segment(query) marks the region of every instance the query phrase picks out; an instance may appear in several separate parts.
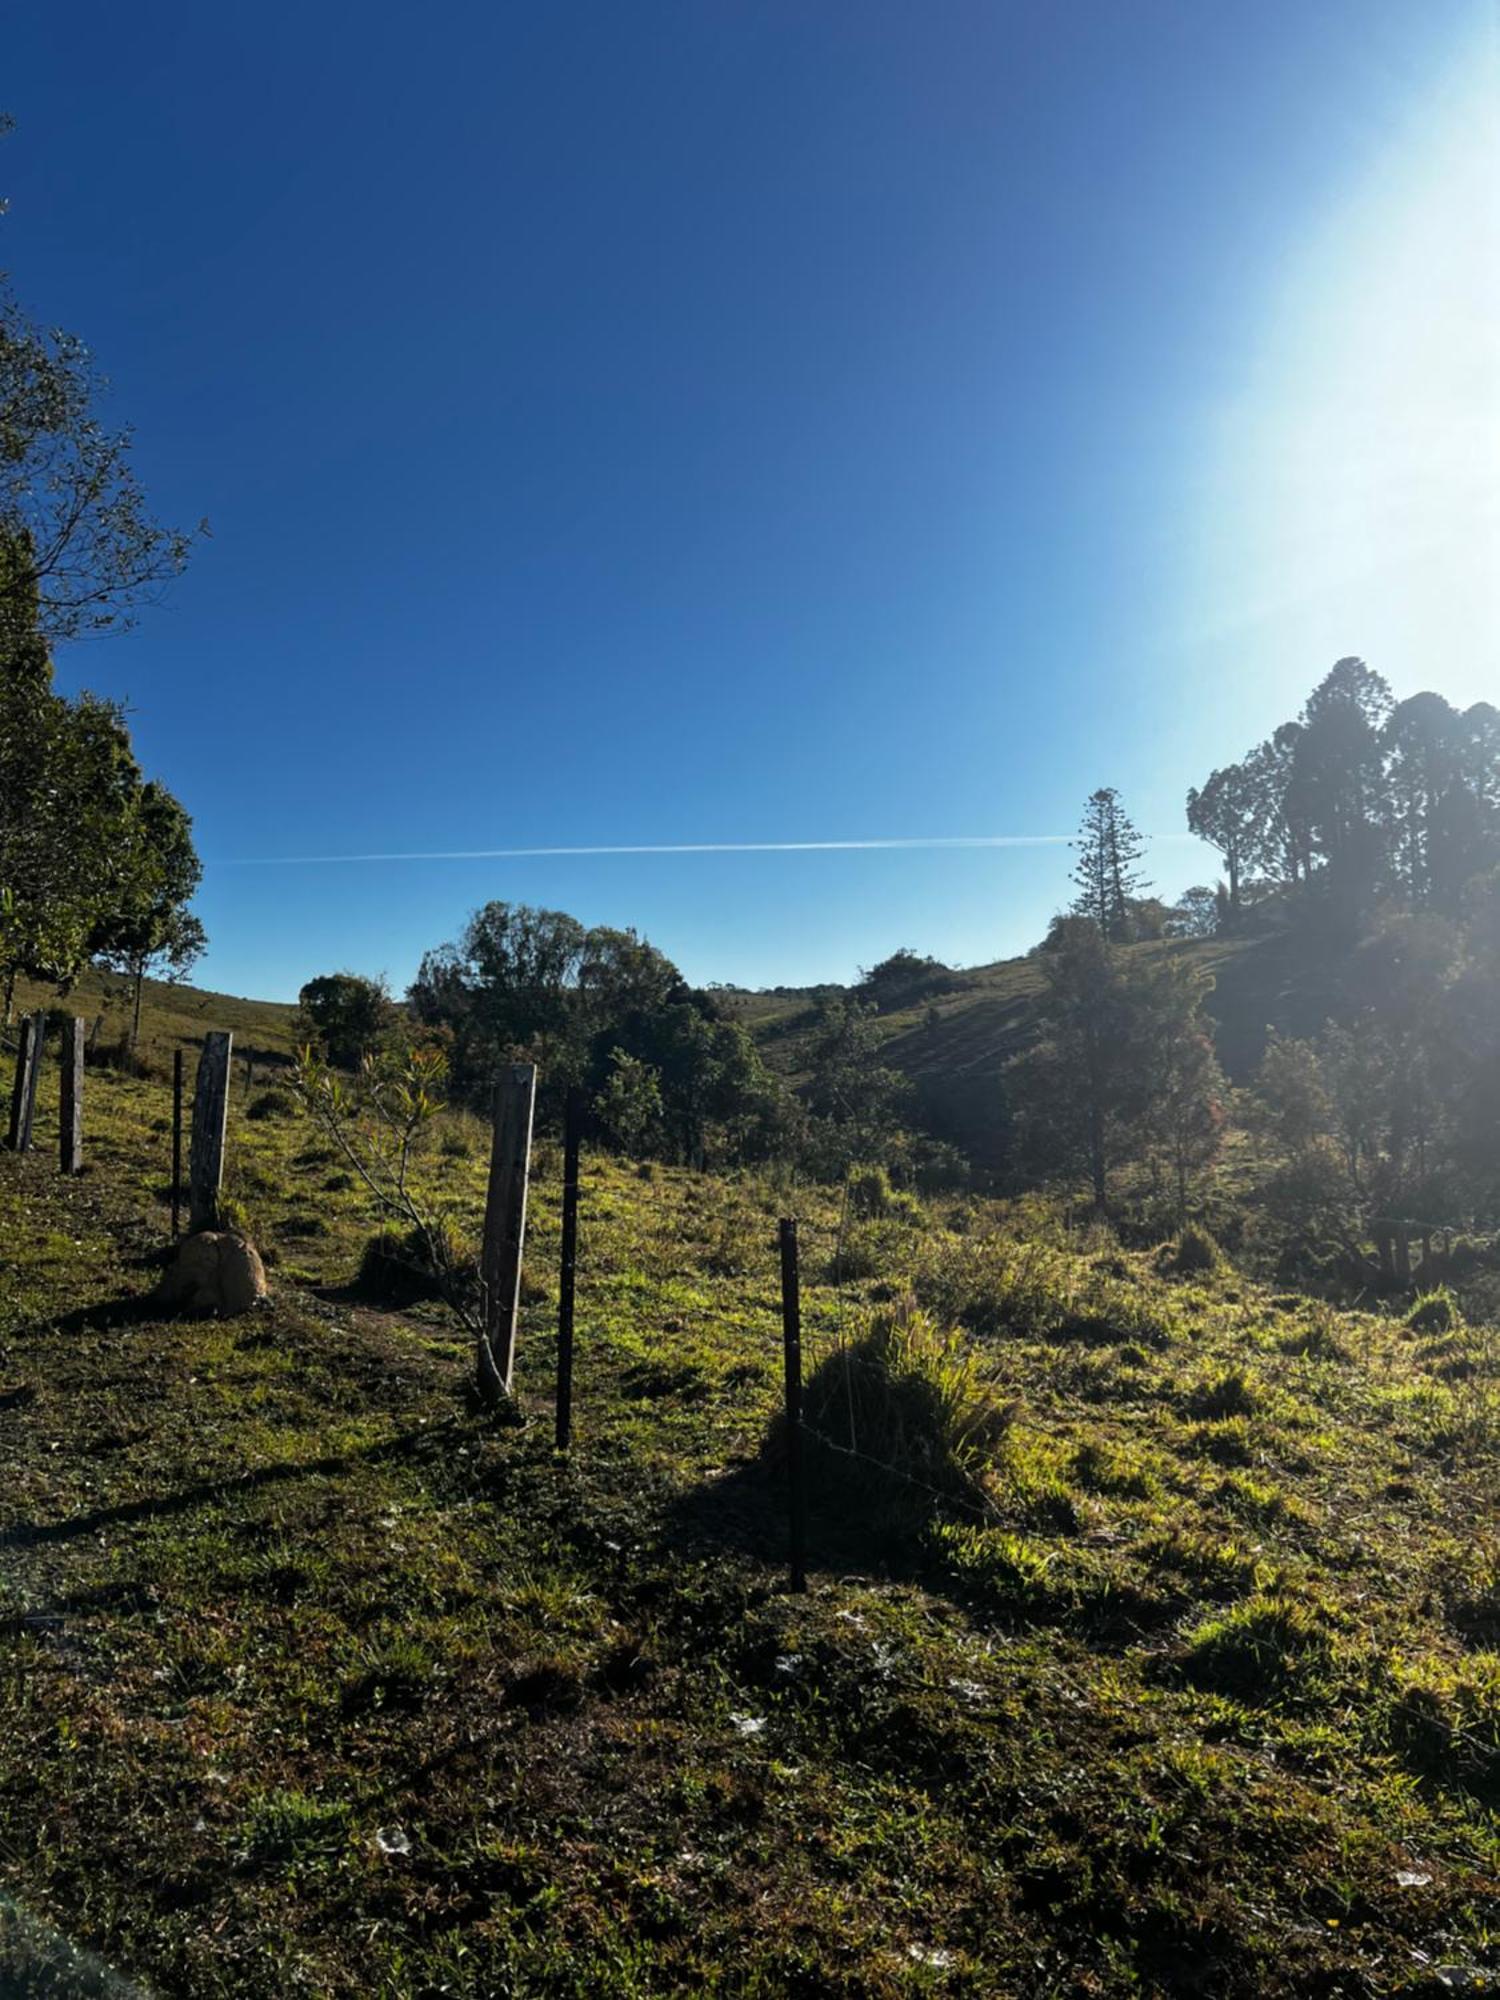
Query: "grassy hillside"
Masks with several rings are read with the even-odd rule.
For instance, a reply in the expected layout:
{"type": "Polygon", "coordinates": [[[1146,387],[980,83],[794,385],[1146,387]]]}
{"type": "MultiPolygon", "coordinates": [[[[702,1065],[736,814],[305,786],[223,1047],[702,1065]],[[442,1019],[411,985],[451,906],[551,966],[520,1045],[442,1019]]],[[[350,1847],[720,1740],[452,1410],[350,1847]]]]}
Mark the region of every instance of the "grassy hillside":
{"type": "MultiPolygon", "coordinates": [[[[144,988],[140,1053],[152,1061],[170,1063],[172,1050],[177,1047],[194,1055],[208,1029],[228,1029],[235,1035],[235,1056],[266,1057],[274,1062],[292,1055],[297,1008],[289,1004],[244,999],[186,985],[147,980],[144,988]]],[[[133,1004],[125,982],[88,969],[66,999],[60,1001],[53,989],[19,981],[15,998],[17,1014],[36,1007],[59,1007],[98,1026],[99,1043],[118,1043],[129,1030],[133,1004]]]]}
{"type": "MultiPolygon", "coordinates": [[[[1037,1032],[1037,1002],[1045,984],[1038,960],[1024,956],[956,973],[951,990],[880,1016],[876,1024],[883,1060],[913,1080],[929,1121],[963,1145],[982,1165],[999,1163],[995,1150],[1002,1114],[995,1088],[1005,1065],[1037,1032]]],[[[1348,953],[1305,931],[1274,930],[1262,935],[1236,939],[1142,944],[1135,951],[1186,957],[1210,974],[1215,984],[1207,1005],[1221,1059],[1233,1081],[1246,1082],[1260,1060],[1269,1027],[1291,1035],[1313,1035],[1347,1004],[1344,989],[1350,967],[1348,953]]],[[[853,989],[824,988],[802,992],[728,995],[728,1009],[752,1030],[769,1065],[794,1082],[807,1071],[820,997],[853,989]]]]}
{"type": "MultiPolygon", "coordinates": [[[[1441,1995],[1500,1977],[1500,1361],[1491,1331],[1345,1313],[1062,1229],[1042,1208],[906,1203],[843,1234],[830,1193],[588,1161],[580,1264],[578,1448],[559,1462],[547,1422],[559,1187],[551,1148],[538,1156],[520,1368],[529,1426],[497,1432],[468,1407],[466,1346],[436,1306],[397,1311],[348,1287],[370,1224],[341,1164],[273,1089],[234,1093],[230,1185],[274,1262],[272,1304],[242,1322],[166,1323],[148,1305],[165,1219],[164,1083],[95,1070],[88,1079],[89,1172],[68,1184],[51,1171],[54,1078],[45,1081],[39,1152],[0,1167],[0,1890],[164,1995],[576,1994],[1441,1995]],[[910,1454],[904,1485],[841,1451],[816,1454],[810,1594],[782,1589],[775,1216],[802,1215],[813,1411],[846,1444],[830,1356],[911,1294],[979,1358],[1003,1432],[976,1486],[940,1502],[910,1454]]],[[[459,1118],[434,1135],[422,1171],[473,1227],[483,1184],[483,1132],[459,1118]]],[[[274,1049],[285,1015],[239,1003],[238,1034],[274,1049]]],[[[199,1010],[178,993],[149,1036],[163,1050],[199,1010]]]]}

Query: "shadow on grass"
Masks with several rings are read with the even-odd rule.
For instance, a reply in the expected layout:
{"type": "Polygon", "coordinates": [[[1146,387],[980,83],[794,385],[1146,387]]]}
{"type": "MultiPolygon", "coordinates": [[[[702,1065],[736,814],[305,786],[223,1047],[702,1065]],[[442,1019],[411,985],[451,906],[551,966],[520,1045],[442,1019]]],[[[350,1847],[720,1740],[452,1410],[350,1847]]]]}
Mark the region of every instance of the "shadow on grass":
{"type": "Polygon", "coordinates": [[[94,1331],[110,1331],[169,1318],[169,1314],[151,1292],[124,1295],[75,1309],[69,1313],[37,1321],[20,1330],[20,1338],[39,1338],[49,1333],[72,1334],[94,1331]]]}
{"type": "Polygon", "coordinates": [[[465,1425],[455,1417],[415,1429],[357,1451],[269,1464],[231,1477],[205,1481],[165,1495],[151,1495],[48,1523],[21,1523],[0,1532],[0,1552],[65,1542],[111,1527],[174,1517],[243,1494],[302,1478],[335,1476],[365,1465],[395,1460],[416,1460],[452,1446],[455,1440],[487,1433],[487,1425],[465,1425]]]}
{"type": "Polygon", "coordinates": [[[146,1995],[88,1952],[7,1899],[0,1899],[0,1992],[9,2000],[148,2000],[146,1995]]]}
{"type": "MultiPolygon", "coordinates": [[[[702,1558],[726,1550],[778,1569],[787,1565],[790,1539],[790,1497],[784,1434],[778,1424],[754,1457],[687,1491],[668,1506],[661,1529],[663,1543],[685,1556],[702,1558]]],[[[909,1581],[930,1572],[930,1559],[922,1549],[920,1529],[908,1513],[872,1504],[871,1488],[862,1484],[852,1488],[842,1476],[846,1462],[810,1437],[806,1442],[808,1501],[807,1554],[809,1573],[856,1574],[909,1581]]]]}

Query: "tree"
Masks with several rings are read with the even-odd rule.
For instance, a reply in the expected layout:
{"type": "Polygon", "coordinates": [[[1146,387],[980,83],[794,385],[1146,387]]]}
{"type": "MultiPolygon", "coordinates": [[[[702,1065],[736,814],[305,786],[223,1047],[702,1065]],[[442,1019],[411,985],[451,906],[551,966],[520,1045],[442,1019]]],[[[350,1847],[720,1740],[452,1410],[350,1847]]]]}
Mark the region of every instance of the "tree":
{"type": "Polygon", "coordinates": [[[1204,940],[1216,936],[1221,928],[1221,913],[1219,892],[1205,885],[1196,885],[1184,891],[1169,914],[1166,929],[1167,936],[1204,940]]]}
{"type": "Polygon", "coordinates": [[[1263,789],[1252,766],[1237,763],[1214,771],[1201,789],[1189,790],[1187,801],[1187,822],[1190,831],[1216,849],[1226,870],[1231,921],[1237,920],[1241,910],[1241,883],[1261,844],[1263,817],[1263,789]]]}
{"type": "Polygon", "coordinates": [[[644,1150],[661,1125],[663,1110],[660,1073],[647,1063],[617,1047],[611,1051],[609,1074],[594,1101],[594,1112],[607,1133],[624,1152],[635,1154],[644,1150]]]}
{"type": "Polygon", "coordinates": [[[1334,1112],[1324,1082],[1316,1049],[1309,1040],[1286,1037],[1272,1030],[1254,1083],[1263,1123],[1282,1151],[1298,1155],[1331,1131],[1334,1112]]]}
{"type": "Polygon", "coordinates": [[[7,1019],[20,972],[67,987],[93,948],[133,970],[138,995],[145,967],[154,962],[182,970],[202,948],[202,929],[184,908],[198,877],[186,815],[161,787],[143,786],[119,706],[86,693],[68,700],[53,691],[50,644],[123,626],[185,563],[190,539],[151,520],[130,461],[130,433],[106,426],[98,411],[104,384],[78,338],[31,322],[0,274],[0,966],[7,1019]]]}
{"type": "Polygon", "coordinates": [[[874,1008],[857,999],[835,998],[822,1006],[809,1049],[809,1075],[802,1094],[813,1122],[810,1141],[815,1169],[830,1178],[840,1178],[852,1163],[886,1163],[900,1134],[911,1087],[904,1076],[879,1062],[874,1008]]]}
{"type": "Polygon", "coordinates": [[[1039,1006],[1042,1038],[1006,1072],[1020,1111],[1027,1147],[1039,1166],[1086,1173],[1097,1208],[1108,1204],[1112,1172],[1124,1160],[1166,1148],[1184,1201],[1190,1175],[1213,1156],[1221,1123],[1223,1087],[1201,1007],[1212,980],[1180,956],[1126,950],[1111,944],[1091,920],[1074,916],[1054,927],[1052,947],[1041,959],[1047,985],[1039,1006]]]}
{"type": "Polygon", "coordinates": [[[1176,1191],[1179,1226],[1186,1222],[1189,1186],[1219,1156],[1226,1124],[1228,1091],[1202,1005],[1213,986],[1213,977],[1184,959],[1166,959],[1152,967],[1136,983],[1137,1003],[1142,1010],[1138,1030],[1145,1070],[1147,1100],[1144,1115],[1147,1128],[1170,1167],[1176,1191]]]}
{"type": "Polygon", "coordinates": [[[1446,861],[1444,823],[1457,835],[1462,787],[1460,772],[1461,718],[1441,696],[1423,692],[1395,706],[1383,727],[1381,742],[1386,759],[1391,825],[1390,858],[1395,886],[1414,907],[1433,901],[1438,891],[1436,876],[1446,861]]]}
{"type": "Polygon", "coordinates": [[[1381,737],[1392,706],[1387,684],[1358,658],[1341,659],[1309,697],[1293,752],[1292,786],[1311,833],[1313,854],[1320,859],[1334,917],[1349,931],[1355,931],[1367,913],[1385,872],[1389,842],[1389,811],[1381,737]]]}
{"type": "Polygon", "coordinates": [[[958,982],[952,969],[934,958],[902,947],[871,968],[862,968],[858,990],[859,996],[883,1013],[903,1009],[934,993],[950,990],[958,982]]]}
{"type": "Polygon", "coordinates": [[[152,600],[186,563],[192,537],[160,526],[150,517],[130,460],[131,432],[107,427],[97,412],[105,387],[84,345],[73,335],[39,326],[24,315],[4,278],[0,276],[0,531],[7,557],[0,565],[0,656],[7,655],[38,625],[45,640],[58,641],[128,627],[139,604],[152,600]]]}
{"type": "Polygon", "coordinates": [[[1103,940],[1117,942],[1130,937],[1130,902],[1141,895],[1149,885],[1136,867],[1145,844],[1123,809],[1116,789],[1105,787],[1095,791],[1088,800],[1078,839],[1073,843],[1078,857],[1072,877],[1079,890],[1073,913],[1095,923],[1103,940]]]}
{"type": "Polygon", "coordinates": [[[687,1161],[702,1158],[712,1138],[747,1156],[758,1151],[781,1121],[785,1094],[768,1074],[744,1029],[720,1018],[715,999],[690,988],[670,960],[636,933],[603,927],[587,929],[567,914],[493,901],[474,914],[458,942],[425,955],[408,997],[418,1020],[451,1033],[455,1079],[472,1102],[483,1105],[498,1064],[521,1057],[538,1063],[546,1101],[556,1111],[566,1085],[580,1083],[594,1096],[608,1092],[623,1060],[640,1066],[657,1080],[662,1142],[687,1161]]]}
{"type": "Polygon", "coordinates": [[[299,993],[299,1005],[311,1037],[320,1043],[328,1063],[343,1070],[353,1070],[383,1045],[395,1021],[395,1011],[384,981],[345,971],[317,977],[304,984],[299,993]]]}
{"type": "Polygon", "coordinates": [[[130,902],[135,841],[134,818],[141,790],[140,776],[118,706],[87,694],[70,699],[53,694],[47,680],[28,674],[0,675],[0,968],[8,1019],[17,975],[23,974],[67,989],[86,962],[94,939],[130,902]]]}
{"type": "Polygon", "coordinates": [[[552,1085],[581,1080],[579,984],[589,937],[585,927],[566,913],[492,900],[473,914],[457,942],[425,955],[408,995],[418,1020],[450,1027],[454,1036],[454,1079],[460,1090],[482,1102],[501,1063],[513,1060],[534,1060],[552,1085]]]}
{"type": "Polygon", "coordinates": [[[123,859],[119,906],[109,913],[90,938],[90,954],[130,979],[133,999],[129,1044],[133,1048],[139,1035],[144,977],[154,968],[174,980],[183,978],[207,946],[202,923],[186,908],[202,876],[192,837],[192,821],[174,796],[154,780],[141,786],[128,819],[128,841],[123,859]]]}

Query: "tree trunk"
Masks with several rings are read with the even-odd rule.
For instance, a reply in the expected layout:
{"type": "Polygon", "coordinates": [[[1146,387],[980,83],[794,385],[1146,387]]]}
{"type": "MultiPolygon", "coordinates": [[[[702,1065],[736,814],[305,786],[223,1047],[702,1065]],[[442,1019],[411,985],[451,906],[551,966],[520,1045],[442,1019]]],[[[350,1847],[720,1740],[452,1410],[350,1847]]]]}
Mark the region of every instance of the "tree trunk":
{"type": "Polygon", "coordinates": [[[1090,1166],[1095,1208],[1102,1213],[1107,1205],[1107,1188],[1103,1114],[1097,1106],[1091,1107],[1089,1118],[1089,1144],[1090,1166]]]}
{"type": "Polygon", "coordinates": [[[5,981],[3,1026],[8,1029],[12,1026],[14,995],[17,973],[13,966],[7,972],[5,981]]]}
{"type": "Polygon", "coordinates": [[[132,1023],[129,1040],[129,1048],[132,1054],[136,1047],[140,1030],[144,973],[144,963],[138,963],[134,972],[134,990],[132,1023]]]}

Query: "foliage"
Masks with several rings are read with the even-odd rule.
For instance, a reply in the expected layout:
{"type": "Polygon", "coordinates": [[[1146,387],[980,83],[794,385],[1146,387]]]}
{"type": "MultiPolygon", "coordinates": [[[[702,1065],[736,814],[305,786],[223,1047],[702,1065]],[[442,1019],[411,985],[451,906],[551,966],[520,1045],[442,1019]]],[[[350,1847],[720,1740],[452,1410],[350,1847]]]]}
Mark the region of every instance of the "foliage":
{"type": "Polygon", "coordinates": [[[1097,1206],[1106,1205],[1112,1168],[1132,1153],[1160,1149],[1172,1165],[1182,1208],[1193,1174],[1213,1159],[1222,1125],[1222,1080],[1200,1010],[1209,985],[1201,971],[1169,955],[1125,951],[1111,944],[1092,920],[1072,916],[1056,927],[1053,945],[1041,958],[1047,985],[1038,1009],[1043,1039],[1013,1064],[1010,1076],[1029,1157],[1037,1168],[1086,1172],[1097,1206]]]}
{"type": "Polygon", "coordinates": [[[1396,704],[1384,680],[1356,657],[1338,661],[1310,696],[1298,720],[1286,723],[1238,764],[1216,771],[1187,797],[1188,828],[1217,849],[1228,874],[1230,916],[1241,913],[1247,871],[1255,873],[1352,937],[1383,901],[1454,914],[1461,908],[1468,883],[1500,861],[1500,711],[1482,702],[1461,713],[1436,694],[1424,692],[1396,704]]]}
{"type": "Polygon", "coordinates": [[[1172,1254],[1172,1268],[1182,1275],[1199,1276],[1217,1271],[1224,1261],[1222,1250],[1210,1232],[1198,1224],[1188,1224],[1180,1233],[1172,1254]]]}
{"type": "Polygon", "coordinates": [[[179,802],[157,781],[143,783],[126,818],[123,881],[115,903],[89,940],[90,955],[101,965],[124,972],[132,986],[132,1045],[139,1033],[143,987],[147,973],[183,980],[205,950],[207,939],[201,922],[187,907],[201,879],[201,866],[193,844],[191,820],[179,802]]]}
{"type": "Polygon", "coordinates": [[[611,1052],[610,1069],[604,1085],[594,1100],[594,1112],[604,1130],[623,1151],[639,1155],[649,1150],[652,1140],[660,1133],[663,1111],[660,1072],[647,1063],[617,1047],[611,1052]]]}
{"type": "Polygon", "coordinates": [[[987,1378],[978,1349],[958,1335],[941,1330],[929,1314],[907,1305],[879,1316],[866,1335],[836,1349],[811,1377],[805,1389],[805,1420],[821,1452],[820,1475],[844,1491],[877,1494],[888,1514],[899,1519],[925,1519],[942,1503],[988,1511],[987,1483],[1013,1417],[1011,1406],[987,1378]]]}
{"type": "Polygon", "coordinates": [[[0,971],[8,1020],[15,980],[22,975],[68,989],[92,954],[132,977],[138,1014],[142,980],[153,963],[179,976],[194,963],[204,944],[202,927],[186,908],[200,875],[187,815],[165,787],[142,780],[120,706],[85,692],[70,698],[55,693],[35,589],[4,594],[4,580],[13,571],[12,551],[0,522],[0,971]]]}
{"type": "Polygon", "coordinates": [[[1131,904],[1141,896],[1146,883],[1137,866],[1145,845],[1123,808],[1116,789],[1104,786],[1090,795],[1075,849],[1078,856],[1072,877],[1079,891],[1072,914],[1092,922],[1106,941],[1121,942],[1134,935],[1131,920],[1131,904]]]}
{"type": "MultiPolygon", "coordinates": [[[[1231,925],[1240,917],[1243,880],[1257,853],[1261,799],[1254,774],[1245,764],[1214,771],[1201,789],[1189,790],[1186,812],[1189,830],[1218,850],[1227,875],[1227,919],[1231,925]]],[[[1209,892],[1189,892],[1200,896],[1209,892]]]]}
{"type": "Polygon", "coordinates": [[[1351,958],[1348,989],[1357,1000],[1313,1038],[1271,1037],[1256,1083],[1257,1125],[1280,1157],[1271,1186],[1283,1215],[1335,1203],[1347,1212],[1346,1237],[1373,1239],[1385,1280],[1406,1283],[1404,1238],[1476,1213],[1493,1212],[1500,1157],[1500,1099],[1492,1069],[1500,1050],[1496,1004],[1500,967],[1484,928],[1485,895],[1474,894],[1457,920],[1424,912],[1393,912],[1373,929],[1351,958]],[[1314,1182],[1324,1183],[1327,1198],[1313,1196],[1314,1182]]]}
{"type": "Polygon", "coordinates": [[[481,1101],[499,1064],[520,1059],[538,1064],[546,1104],[556,1111],[569,1084],[580,1084],[594,1100],[609,1092],[622,1058],[642,1068],[628,1072],[638,1080],[651,1071],[661,1105],[651,1140],[677,1159],[700,1159],[713,1152],[740,1159],[764,1157],[778,1149],[788,1119],[782,1091],[764,1067],[744,1026],[721,1018],[711,996],[693,991],[666,957],[632,931],[585,927],[563,913],[492,901],[473,915],[458,942],[426,954],[408,996],[417,1019],[451,1035],[454,1085],[468,1101],[481,1101]]]}
{"type": "Polygon", "coordinates": [[[918,1204],[910,1194],[893,1187],[886,1167],[876,1163],[852,1166],[846,1175],[845,1184],[848,1213],[856,1218],[873,1219],[892,1216],[912,1217],[919,1213],[918,1204]]]}
{"type": "MultiPolygon", "coordinates": [[[[446,1105],[447,1064],[440,1049],[415,1045],[366,1057],[353,1077],[338,1072],[306,1045],[291,1072],[292,1088],[303,1110],[357,1180],[378,1215],[395,1230],[395,1239],[408,1263],[425,1274],[473,1337],[481,1341],[486,1331],[466,1252],[435,1192],[419,1178],[414,1168],[419,1145],[446,1105]]],[[[390,1249],[390,1236],[377,1238],[377,1256],[390,1249]]]]}
{"type": "Polygon", "coordinates": [[[1225,928],[1227,890],[1216,890],[1203,885],[1194,885],[1183,892],[1167,916],[1166,935],[1191,939],[1206,939],[1218,935],[1225,928]]]}
{"type": "Polygon", "coordinates": [[[344,971],[318,976],[302,985],[297,1001],[310,1037],[318,1041],[329,1064],[342,1069],[356,1070],[366,1057],[378,1052],[395,1027],[396,1014],[384,981],[344,971]]]}
{"type": "Polygon", "coordinates": [[[878,1061],[878,1042],[874,1025],[874,1009],[855,999],[838,999],[821,1006],[807,1049],[809,1073],[801,1094],[811,1118],[805,1155],[813,1172],[829,1180],[841,1178],[856,1163],[887,1163],[905,1147],[904,1118],[911,1096],[910,1084],[900,1073],[878,1061]]]}
{"type": "Polygon", "coordinates": [[[131,463],[131,433],[106,427],[98,411],[106,385],[78,337],[39,325],[24,314],[7,284],[0,279],[0,549],[0,656],[7,656],[37,629],[50,642],[128,627],[139,604],[152,601],[186,563],[191,537],[153,522],[131,463]]]}
{"type": "Polygon", "coordinates": [[[137,889],[131,871],[133,822],[139,795],[139,777],[119,707],[86,694],[71,700],[57,695],[44,683],[0,672],[0,967],[8,996],[19,974],[65,986],[76,977],[101,929],[131,904],[137,889]]]}
{"type": "Polygon", "coordinates": [[[857,998],[881,1013],[901,1010],[939,993],[951,990],[961,976],[937,959],[902,947],[872,967],[862,970],[856,993],[857,998]]]}

